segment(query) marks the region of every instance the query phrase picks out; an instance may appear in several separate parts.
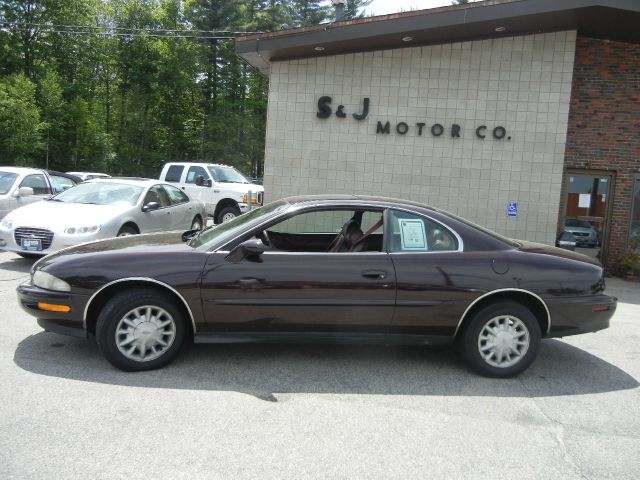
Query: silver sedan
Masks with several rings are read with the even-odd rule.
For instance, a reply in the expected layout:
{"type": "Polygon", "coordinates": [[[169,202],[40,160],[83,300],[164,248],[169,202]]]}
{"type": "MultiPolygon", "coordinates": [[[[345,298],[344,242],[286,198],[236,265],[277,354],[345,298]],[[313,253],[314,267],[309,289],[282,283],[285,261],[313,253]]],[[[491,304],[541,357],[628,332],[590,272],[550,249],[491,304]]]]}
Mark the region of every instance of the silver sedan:
{"type": "Polygon", "coordinates": [[[4,217],[0,223],[0,248],[26,256],[44,255],[80,243],[119,236],[173,230],[201,229],[206,219],[205,207],[201,201],[191,199],[180,189],[157,180],[126,178],[93,179],[69,189],[47,200],[35,203],[16,209],[4,217]]]}

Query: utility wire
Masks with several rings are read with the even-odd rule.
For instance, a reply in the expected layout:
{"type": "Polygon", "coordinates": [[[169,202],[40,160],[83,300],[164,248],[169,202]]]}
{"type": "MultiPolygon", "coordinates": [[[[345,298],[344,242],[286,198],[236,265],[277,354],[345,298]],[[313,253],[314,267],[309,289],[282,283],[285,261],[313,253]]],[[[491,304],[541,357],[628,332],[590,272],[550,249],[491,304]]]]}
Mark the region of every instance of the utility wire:
{"type": "MultiPolygon", "coordinates": [[[[202,33],[207,38],[215,38],[212,36],[227,38],[233,38],[238,35],[246,35],[262,33],[257,31],[208,30],[186,29],[172,29],[150,28],[121,27],[63,24],[39,23],[19,22],[1,22],[0,24],[6,27],[43,27],[58,33],[62,33],[68,29],[74,29],[73,33],[94,33],[88,31],[95,30],[108,30],[117,32],[104,32],[103,34],[117,35],[119,31],[132,32],[143,32],[157,35],[161,33],[170,36],[177,33],[179,34],[202,33]]],[[[200,38],[196,35],[193,35],[194,38],[200,38]]],[[[126,35],[132,35],[127,32],[126,35]]]]}

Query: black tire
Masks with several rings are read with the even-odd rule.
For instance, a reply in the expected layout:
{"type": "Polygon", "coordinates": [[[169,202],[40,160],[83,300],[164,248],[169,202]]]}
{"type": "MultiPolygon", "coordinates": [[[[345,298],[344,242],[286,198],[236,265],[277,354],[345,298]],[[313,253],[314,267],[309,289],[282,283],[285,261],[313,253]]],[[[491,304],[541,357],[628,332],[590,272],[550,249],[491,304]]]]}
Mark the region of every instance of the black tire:
{"type": "MultiPolygon", "coordinates": [[[[459,351],[468,366],[477,373],[488,377],[503,378],[512,377],[526,370],[534,360],[537,355],[541,338],[541,332],[539,323],[531,311],[522,305],[515,302],[504,301],[489,305],[476,313],[464,327],[457,340],[459,351]],[[517,344],[516,347],[520,353],[519,359],[508,359],[503,362],[502,349],[505,349],[510,339],[508,332],[506,338],[498,336],[493,338],[501,343],[495,348],[491,347],[494,343],[489,342],[488,331],[483,329],[497,324],[499,328],[511,328],[519,335],[526,330],[526,334],[519,338],[517,342],[524,342],[528,338],[528,345],[525,350],[523,345],[517,344]],[[491,357],[487,359],[481,354],[481,348],[485,349],[486,354],[491,357]],[[503,363],[503,365],[495,365],[495,363],[503,363]],[[510,364],[511,360],[516,363],[510,364]]],[[[507,354],[511,355],[516,352],[509,350],[507,354]]]]}
{"type": "Polygon", "coordinates": [[[191,224],[190,230],[202,230],[203,226],[203,222],[200,216],[196,215],[192,221],[191,224]]]}
{"type": "Polygon", "coordinates": [[[115,295],[108,301],[99,314],[96,325],[96,338],[99,349],[107,360],[116,367],[125,371],[142,371],[160,368],[168,364],[176,357],[184,343],[186,334],[185,318],[173,301],[157,291],[139,288],[135,288],[115,295]],[[162,332],[170,332],[165,334],[159,332],[157,335],[167,347],[159,346],[160,355],[155,349],[158,345],[154,337],[159,329],[153,322],[163,323],[169,320],[173,322],[167,326],[162,328],[162,332]],[[124,334],[125,319],[134,323],[141,319],[132,314],[137,308],[140,313],[147,312],[145,321],[141,321],[135,328],[129,327],[124,334]],[[145,343],[151,341],[155,350],[147,349],[142,353],[138,345],[140,338],[145,338],[145,343]],[[118,346],[117,337],[133,349],[128,355],[118,346]],[[142,357],[150,350],[147,360],[142,357]],[[136,338],[132,343],[131,338],[136,338]],[[138,359],[134,358],[137,354],[138,359]]]}
{"type": "Polygon", "coordinates": [[[224,222],[226,216],[228,222],[231,216],[236,217],[241,214],[239,207],[234,205],[235,206],[224,207],[226,208],[221,209],[217,216],[216,220],[216,224],[220,224],[224,222]]]}
{"type": "Polygon", "coordinates": [[[122,226],[117,235],[118,237],[132,235],[137,235],[139,232],[133,227],[129,225],[125,225],[123,226],[122,226]]]}

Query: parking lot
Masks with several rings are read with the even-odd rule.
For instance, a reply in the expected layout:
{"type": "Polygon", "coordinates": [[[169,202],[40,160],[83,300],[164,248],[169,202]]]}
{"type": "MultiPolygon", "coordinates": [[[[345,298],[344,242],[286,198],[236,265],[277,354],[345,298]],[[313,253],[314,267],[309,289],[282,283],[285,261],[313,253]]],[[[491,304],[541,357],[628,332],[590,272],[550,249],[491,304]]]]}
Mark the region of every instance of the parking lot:
{"type": "Polygon", "coordinates": [[[0,460],[3,478],[262,478],[537,478],[637,479],[640,469],[640,284],[608,278],[608,292],[620,301],[610,329],[597,333],[543,342],[538,360],[522,376],[508,380],[493,380],[471,374],[449,348],[261,345],[195,345],[164,370],[129,374],[114,369],[101,356],[94,341],[44,333],[17,305],[15,287],[27,278],[32,262],[0,251],[0,431],[0,460]]]}

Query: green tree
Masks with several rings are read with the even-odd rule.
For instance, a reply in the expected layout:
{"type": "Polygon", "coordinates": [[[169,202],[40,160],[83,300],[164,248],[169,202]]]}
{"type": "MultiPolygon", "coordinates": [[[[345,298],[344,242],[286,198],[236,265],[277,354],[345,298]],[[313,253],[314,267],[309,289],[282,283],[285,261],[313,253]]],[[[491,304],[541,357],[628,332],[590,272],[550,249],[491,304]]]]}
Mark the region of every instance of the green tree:
{"type": "Polygon", "coordinates": [[[42,147],[41,131],[43,126],[40,120],[40,112],[35,99],[35,84],[28,79],[24,74],[14,74],[0,80],[0,164],[37,165],[34,161],[35,155],[42,147]]]}

